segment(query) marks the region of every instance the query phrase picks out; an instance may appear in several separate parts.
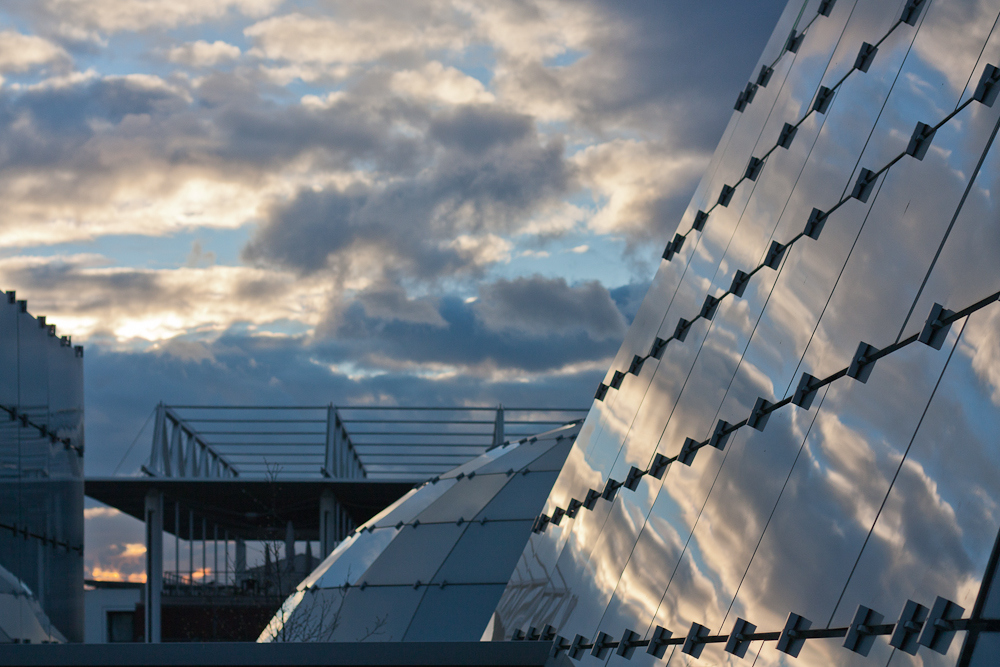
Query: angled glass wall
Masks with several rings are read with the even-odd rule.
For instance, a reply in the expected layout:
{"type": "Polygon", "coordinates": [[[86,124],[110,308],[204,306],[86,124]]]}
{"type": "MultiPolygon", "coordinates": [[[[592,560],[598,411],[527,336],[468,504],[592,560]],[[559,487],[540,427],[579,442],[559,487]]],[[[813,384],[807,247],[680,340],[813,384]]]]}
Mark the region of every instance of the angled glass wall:
{"type": "Polygon", "coordinates": [[[17,301],[12,291],[0,298],[0,642],[49,642],[82,641],[83,627],[83,348],[72,346],[68,337],[57,338],[55,327],[28,313],[26,301],[17,301]]]}
{"type": "Polygon", "coordinates": [[[901,665],[956,664],[963,636],[945,632],[932,641],[871,635],[848,649],[844,637],[797,641],[798,630],[849,627],[867,607],[857,625],[895,624],[908,608],[922,621],[941,597],[951,615],[973,611],[1000,524],[1000,303],[1000,226],[995,193],[1000,192],[998,152],[1000,57],[1000,2],[791,0],[743,91],[709,169],[664,253],[664,260],[544,507],[545,531],[532,535],[496,610],[504,639],[543,631],[564,637],[570,657],[592,664],[790,664],[901,665]],[[741,622],[773,637],[704,643],[698,637],[730,634],[741,622]]]}
{"type": "Polygon", "coordinates": [[[289,597],[259,638],[263,642],[302,641],[476,641],[504,634],[491,617],[580,427],[572,425],[495,447],[476,458],[417,487],[349,535],[289,597]]]}

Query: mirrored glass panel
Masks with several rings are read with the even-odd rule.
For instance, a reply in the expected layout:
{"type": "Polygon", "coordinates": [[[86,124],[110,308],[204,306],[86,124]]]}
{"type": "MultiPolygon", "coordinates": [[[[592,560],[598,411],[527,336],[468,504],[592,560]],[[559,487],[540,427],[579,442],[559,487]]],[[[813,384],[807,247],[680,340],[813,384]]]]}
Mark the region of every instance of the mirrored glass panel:
{"type": "MultiPolygon", "coordinates": [[[[990,557],[997,539],[995,435],[1000,417],[996,365],[1000,317],[996,193],[1000,76],[1000,4],[965,1],[943,3],[791,2],[765,53],[774,88],[758,91],[759,99],[736,112],[677,231],[687,234],[699,209],[708,213],[654,280],[657,308],[632,330],[608,377],[625,369],[639,343],[668,342],[595,407],[544,507],[575,512],[531,537],[496,610],[503,637],[551,623],[569,644],[578,634],[586,649],[578,659],[619,664],[782,664],[909,665],[956,664],[966,635],[945,622],[919,626],[935,606],[949,619],[986,607],[979,585],[994,578],[990,557]],[[910,600],[918,612],[894,651],[887,638],[910,600]],[[622,636],[644,641],[628,658],[600,649],[602,639],[618,643],[622,636]],[[726,640],[740,618],[770,638],[726,640]],[[744,178],[752,156],[765,158],[754,178],[744,178]],[[691,634],[685,644],[655,645],[670,633],[674,639],[691,634]],[[930,627],[918,651],[913,628],[930,627]]],[[[985,633],[973,663],[997,644],[985,633]]]]}

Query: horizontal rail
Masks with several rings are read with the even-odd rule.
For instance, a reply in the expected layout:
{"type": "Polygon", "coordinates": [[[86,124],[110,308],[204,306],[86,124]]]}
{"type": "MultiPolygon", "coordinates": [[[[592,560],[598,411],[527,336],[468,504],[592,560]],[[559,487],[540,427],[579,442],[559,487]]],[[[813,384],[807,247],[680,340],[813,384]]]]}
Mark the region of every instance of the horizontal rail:
{"type": "Polygon", "coordinates": [[[444,443],[354,443],[354,449],[369,447],[392,447],[411,448],[434,447],[458,447],[483,449],[492,446],[488,444],[444,443]]]}
{"type": "Polygon", "coordinates": [[[298,435],[296,436],[309,435],[326,436],[326,431],[212,431],[198,430],[199,435],[252,435],[256,436],[273,435],[298,435]]]}
{"type": "Polygon", "coordinates": [[[492,430],[488,431],[467,431],[445,432],[400,431],[351,431],[351,435],[352,439],[359,436],[389,435],[408,436],[431,436],[435,437],[448,436],[479,436],[492,438],[494,434],[492,430]]]}
{"type": "Polygon", "coordinates": [[[326,424],[326,419],[319,420],[303,419],[209,419],[190,419],[184,420],[190,423],[264,423],[268,424],[273,423],[303,423],[326,424]]]}
{"type": "MultiPolygon", "coordinates": [[[[491,420],[486,421],[464,420],[428,420],[406,419],[340,419],[344,424],[355,423],[393,423],[412,424],[416,423],[433,424],[494,424],[495,422],[491,420]]],[[[575,420],[504,420],[505,425],[512,424],[534,424],[538,425],[559,424],[565,424],[570,423],[575,420]]]]}
{"type": "MultiPolygon", "coordinates": [[[[498,406],[452,407],[444,407],[422,406],[417,407],[395,406],[367,406],[333,405],[337,410],[373,410],[396,411],[451,411],[455,412],[484,411],[496,411],[498,406]]],[[[251,405],[233,406],[211,405],[171,405],[167,407],[178,409],[246,410],[297,410],[301,411],[316,410],[327,410],[331,405],[313,406],[257,406],[251,405]]],[[[511,407],[503,406],[504,411],[555,412],[588,412],[590,408],[571,408],[511,407]]]]}
{"type": "Polygon", "coordinates": [[[253,442],[249,443],[243,442],[213,442],[209,443],[214,446],[227,447],[284,447],[288,446],[297,447],[324,447],[326,443],[320,442],[314,443],[290,442],[286,443],[270,442],[253,442]]]}

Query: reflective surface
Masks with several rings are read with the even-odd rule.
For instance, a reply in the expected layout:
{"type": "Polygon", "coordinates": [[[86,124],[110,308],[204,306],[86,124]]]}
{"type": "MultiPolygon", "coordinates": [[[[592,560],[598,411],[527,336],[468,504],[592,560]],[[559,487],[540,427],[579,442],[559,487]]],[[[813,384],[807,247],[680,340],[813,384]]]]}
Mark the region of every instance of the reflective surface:
{"type": "Polygon", "coordinates": [[[489,638],[503,629],[491,627],[491,617],[580,426],[574,425],[541,434],[526,442],[497,447],[407,494],[349,536],[296,588],[262,634],[259,641],[478,641],[490,627],[489,638]]]}
{"type": "MultiPolygon", "coordinates": [[[[773,78],[731,122],[677,232],[687,234],[684,247],[660,270],[604,383],[650,349],[655,337],[671,338],[680,319],[695,320],[707,296],[723,297],[712,320],[697,319],[682,340],[670,340],[659,360],[651,358],[594,405],[544,507],[547,514],[627,476],[633,466],[647,471],[657,454],[678,456],[686,437],[705,442],[720,419],[736,425],[748,418],[758,398],[773,403],[792,397],[804,371],[820,379],[848,368],[861,341],[882,349],[921,331],[934,303],[956,312],[1000,290],[1000,213],[995,202],[1000,166],[995,140],[1000,108],[970,100],[987,65],[1000,65],[1000,2],[925,3],[914,26],[897,21],[905,3],[838,0],[827,17],[818,15],[819,1],[791,1],[754,73],[773,63],[773,78]],[[922,159],[904,155],[917,122],[940,126],[922,159]],[[867,72],[852,69],[863,43],[879,45],[867,72]],[[801,236],[814,207],[829,213],[819,234],[801,236]],[[780,50],[793,25],[807,31],[796,54],[780,50]],[[869,192],[853,197],[862,168],[879,173],[869,192]],[[740,298],[728,292],[737,271],[755,271],[740,298]],[[756,181],[741,180],[751,156],[767,158],[756,181]],[[824,112],[811,111],[821,85],[835,90],[824,112]],[[790,146],[774,148],[786,122],[799,126],[790,146]],[[772,241],[788,246],[778,262],[762,267],[772,241]],[[711,211],[702,231],[689,231],[697,210],[711,211]],[[724,185],[736,186],[728,206],[714,206],[724,185]]],[[[908,598],[929,608],[940,595],[971,611],[1000,525],[1000,449],[1000,304],[994,303],[952,324],[939,349],[915,341],[877,360],[865,382],[842,376],[817,391],[808,409],[788,404],[771,412],[761,430],[744,426],[731,434],[723,450],[702,447],[688,465],[672,462],[659,480],[650,476],[530,538],[496,610],[503,637],[551,624],[566,639],[609,633],[616,642],[628,628],[648,640],[659,625],[682,637],[695,622],[723,635],[742,617],[764,632],[780,632],[789,613],[803,615],[817,628],[847,626],[861,604],[895,622],[908,598]]],[[[916,656],[894,650],[879,636],[867,658],[842,647],[843,639],[808,640],[794,664],[955,664],[965,635],[959,632],[944,656],[922,647],[916,656]]],[[[638,649],[628,661],[609,650],[603,661],[622,664],[790,664],[773,641],[755,641],[744,661],[709,643],[698,660],[670,646],[661,661],[638,649]]],[[[984,635],[979,652],[997,643],[984,635]]],[[[600,663],[588,650],[582,662],[600,663]]]]}
{"type": "Polygon", "coordinates": [[[0,296],[0,497],[0,642],[83,641],[83,481],[82,477],[83,415],[82,350],[55,336],[56,331],[28,313],[26,303],[15,300],[12,292],[0,296]]]}

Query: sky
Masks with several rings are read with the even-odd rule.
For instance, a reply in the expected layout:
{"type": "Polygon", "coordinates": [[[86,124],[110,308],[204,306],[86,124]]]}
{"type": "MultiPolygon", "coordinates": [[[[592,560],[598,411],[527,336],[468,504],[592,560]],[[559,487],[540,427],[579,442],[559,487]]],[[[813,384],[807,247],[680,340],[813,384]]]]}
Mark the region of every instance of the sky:
{"type": "MultiPolygon", "coordinates": [[[[85,348],[87,475],[133,474],[148,453],[148,433],[140,432],[156,403],[462,405],[588,406],[732,113],[732,106],[785,3],[567,0],[369,0],[6,0],[0,10],[0,283],[85,348]]],[[[90,502],[87,513],[87,576],[136,577],[142,568],[140,525],[90,502]]]]}

